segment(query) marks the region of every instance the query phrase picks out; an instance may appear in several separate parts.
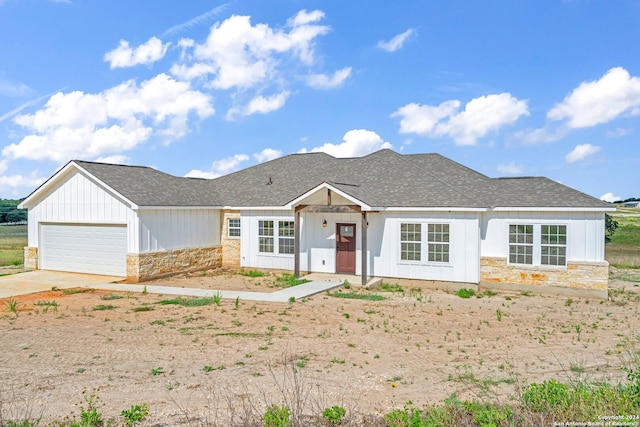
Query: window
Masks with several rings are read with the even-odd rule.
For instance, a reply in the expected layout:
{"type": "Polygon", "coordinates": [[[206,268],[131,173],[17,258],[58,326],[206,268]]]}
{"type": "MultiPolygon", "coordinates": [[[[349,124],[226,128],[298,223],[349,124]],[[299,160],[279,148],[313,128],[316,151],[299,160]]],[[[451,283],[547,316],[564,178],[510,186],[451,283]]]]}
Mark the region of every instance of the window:
{"type": "Polygon", "coordinates": [[[290,255],[294,254],[294,236],[295,230],[294,221],[286,220],[258,220],[258,251],[261,253],[290,255]]]}
{"type": "Polygon", "coordinates": [[[278,250],[280,254],[294,254],[294,221],[279,221],[278,226],[278,231],[279,241],[278,250]]]}
{"type": "Polygon", "coordinates": [[[558,265],[562,266],[566,265],[566,225],[542,225],[541,230],[541,265],[558,265]]]}
{"type": "Polygon", "coordinates": [[[449,262],[449,224],[428,224],[428,260],[431,262],[449,262]]]}
{"type": "Polygon", "coordinates": [[[400,225],[400,259],[403,261],[425,261],[433,263],[449,263],[450,246],[449,242],[450,236],[450,224],[426,224],[427,233],[426,238],[423,243],[424,234],[422,232],[422,224],[405,223],[400,225]],[[423,247],[427,247],[427,253],[426,260],[422,257],[423,247]]]}
{"type": "Polygon", "coordinates": [[[509,225],[509,262],[516,264],[533,264],[533,225],[509,225]]]}
{"type": "Polygon", "coordinates": [[[274,253],[274,221],[270,220],[260,220],[258,224],[259,252],[266,253],[274,253]]]}
{"type": "Polygon", "coordinates": [[[566,266],[567,252],[567,226],[554,224],[509,224],[509,264],[566,266]]]}
{"type": "Polygon", "coordinates": [[[401,260],[414,261],[421,261],[421,224],[401,224],[401,260]]]}
{"type": "Polygon", "coordinates": [[[238,218],[229,218],[228,221],[228,237],[239,237],[241,236],[240,232],[241,230],[240,219],[238,218]]]}

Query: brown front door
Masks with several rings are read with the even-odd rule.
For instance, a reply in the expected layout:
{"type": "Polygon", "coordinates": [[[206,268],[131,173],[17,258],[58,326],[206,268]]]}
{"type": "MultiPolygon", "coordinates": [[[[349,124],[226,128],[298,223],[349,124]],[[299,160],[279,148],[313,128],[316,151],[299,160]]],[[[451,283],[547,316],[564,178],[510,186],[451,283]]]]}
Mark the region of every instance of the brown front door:
{"type": "Polygon", "coordinates": [[[336,273],[344,273],[355,274],[356,246],[356,238],[355,234],[356,226],[355,224],[343,224],[337,223],[336,242],[336,273]]]}

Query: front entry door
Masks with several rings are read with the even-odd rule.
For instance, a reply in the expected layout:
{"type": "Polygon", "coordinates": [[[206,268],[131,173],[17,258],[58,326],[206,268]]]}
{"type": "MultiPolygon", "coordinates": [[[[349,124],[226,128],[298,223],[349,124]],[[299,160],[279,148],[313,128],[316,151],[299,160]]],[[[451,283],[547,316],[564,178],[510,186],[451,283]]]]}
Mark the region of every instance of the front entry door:
{"type": "Polygon", "coordinates": [[[356,226],[355,224],[343,224],[337,223],[336,242],[336,273],[342,273],[355,274],[356,246],[356,238],[355,234],[356,226]]]}

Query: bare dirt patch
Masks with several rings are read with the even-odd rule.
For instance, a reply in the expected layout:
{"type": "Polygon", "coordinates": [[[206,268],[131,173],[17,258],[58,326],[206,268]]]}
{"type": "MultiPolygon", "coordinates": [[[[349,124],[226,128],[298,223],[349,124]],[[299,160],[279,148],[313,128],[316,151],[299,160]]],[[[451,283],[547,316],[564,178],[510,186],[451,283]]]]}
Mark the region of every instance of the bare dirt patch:
{"type": "MultiPolygon", "coordinates": [[[[85,391],[99,396],[107,416],[114,417],[134,404],[148,403],[151,425],[176,425],[184,421],[184,412],[195,415],[238,413],[252,406],[263,412],[267,404],[283,404],[282,384],[290,388],[293,368],[308,394],[311,409],[338,405],[359,413],[384,413],[411,400],[415,405],[441,401],[455,392],[460,399],[485,398],[507,401],[517,384],[555,378],[566,382],[572,375],[616,382],[625,375],[620,369],[627,340],[638,338],[640,291],[637,270],[613,270],[611,301],[499,293],[466,299],[440,291],[369,292],[386,296],[384,301],[344,299],[322,294],[291,304],[222,301],[220,305],[188,306],[156,304],[169,296],[92,291],[79,293],[56,291],[15,298],[20,306],[16,317],[0,299],[0,392],[4,407],[19,408],[27,403],[47,421],[60,420],[77,410],[85,391]]],[[[263,291],[273,290],[264,278],[248,278],[227,273],[159,280],[176,286],[263,291]]]]}

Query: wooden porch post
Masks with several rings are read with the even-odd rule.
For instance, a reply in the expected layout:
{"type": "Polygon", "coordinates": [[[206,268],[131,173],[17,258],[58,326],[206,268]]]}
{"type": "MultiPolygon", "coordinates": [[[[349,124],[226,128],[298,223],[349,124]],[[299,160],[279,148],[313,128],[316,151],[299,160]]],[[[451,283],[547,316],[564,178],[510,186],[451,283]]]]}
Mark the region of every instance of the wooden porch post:
{"type": "Polygon", "coordinates": [[[294,218],[294,275],[297,280],[300,276],[300,213],[297,207],[296,208],[294,218]]]}
{"type": "Polygon", "coordinates": [[[367,258],[368,260],[367,251],[367,216],[366,212],[362,212],[361,236],[361,270],[362,286],[366,286],[367,282],[367,258]]]}

